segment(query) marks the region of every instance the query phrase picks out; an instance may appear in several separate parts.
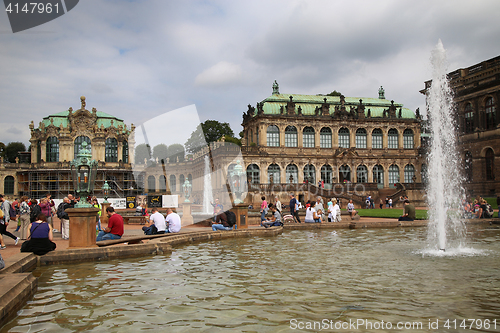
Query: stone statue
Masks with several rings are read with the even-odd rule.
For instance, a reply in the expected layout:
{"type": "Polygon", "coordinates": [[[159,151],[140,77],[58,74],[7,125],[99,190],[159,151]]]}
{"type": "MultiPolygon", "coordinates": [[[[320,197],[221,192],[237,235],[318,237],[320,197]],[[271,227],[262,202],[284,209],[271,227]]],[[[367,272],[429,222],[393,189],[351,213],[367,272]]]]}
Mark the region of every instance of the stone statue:
{"type": "Polygon", "coordinates": [[[279,94],[279,86],[276,80],[275,80],[272,86],[273,90],[273,93],[271,94],[275,95],[279,94]]]}
{"type": "Polygon", "coordinates": [[[398,118],[402,118],[402,108],[399,109],[398,118]]]}
{"type": "Polygon", "coordinates": [[[420,112],[418,107],[416,110],[416,118],[419,119],[420,119],[420,112]]]}
{"type": "Polygon", "coordinates": [[[81,109],[84,110],[85,110],[86,102],[85,103],[86,98],[85,96],[81,96],[81,109]]]}
{"type": "Polygon", "coordinates": [[[385,99],[385,91],[381,85],[378,92],[379,94],[379,99],[385,99]]]}
{"type": "Polygon", "coordinates": [[[302,109],[300,105],[299,104],[298,111],[298,115],[302,115],[302,109]]]}
{"type": "Polygon", "coordinates": [[[367,118],[371,118],[371,109],[368,109],[367,118]]]}

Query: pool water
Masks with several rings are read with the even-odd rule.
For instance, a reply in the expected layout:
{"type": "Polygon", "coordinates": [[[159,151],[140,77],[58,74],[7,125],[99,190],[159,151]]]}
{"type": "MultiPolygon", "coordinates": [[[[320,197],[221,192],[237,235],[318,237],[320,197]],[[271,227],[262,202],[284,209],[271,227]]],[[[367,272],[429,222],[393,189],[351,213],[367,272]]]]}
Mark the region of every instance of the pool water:
{"type": "Polygon", "coordinates": [[[500,332],[500,230],[490,227],[476,227],[468,231],[469,250],[446,256],[433,255],[422,249],[426,241],[426,228],[319,231],[290,231],[276,237],[259,237],[196,243],[175,248],[172,254],[143,258],[38,268],[35,273],[39,278],[38,292],[13,321],[3,327],[2,332],[135,332],[143,330],[177,332],[288,332],[293,331],[392,332],[406,330],[397,328],[397,323],[418,323],[413,331],[428,332],[500,332]],[[472,324],[468,320],[466,328],[460,327],[464,319],[477,319],[472,324]],[[437,322],[439,330],[428,328],[437,322]],[[361,324],[354,328],[352,321],[361,324]]]}

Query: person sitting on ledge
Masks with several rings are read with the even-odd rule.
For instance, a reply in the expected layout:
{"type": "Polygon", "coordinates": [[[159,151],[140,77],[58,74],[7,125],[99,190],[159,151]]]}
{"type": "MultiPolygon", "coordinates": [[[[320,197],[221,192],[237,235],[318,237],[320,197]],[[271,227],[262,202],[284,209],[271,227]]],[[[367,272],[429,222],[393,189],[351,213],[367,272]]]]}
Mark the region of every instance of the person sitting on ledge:
{"type": "Polygon", "coordinates": [[[181,228],[181,220],[180,216],[176,213],[174,212],[172,208],[167,208],[167,215],[165,219],[165,221],[168,225],[168,229],[164,232],[167,233],[176,233],[180,232],[181,228]]]}
{"type": "Polygon", "coordinates": [[[309,204],[311,205],[306,209],[306,215],[304,221],[308,223],[313,223],[317,222],[321,223],[322,222],[320,216],[318,216],[314,207],[315,207],[316,203],[317,202],[313,201],[309,204]]]}
{"type": "Polygon", "coordinates": [[[164,234],[166,229],[166,223],[165,218],[158,210],[158,208],[152,208],[152,213],[149,220],[148,225],[142,227],[142,231],[143,230],[145,235],[147,235],[164,234]]]}
{"type": "Polygon", "coordinates": [[[213,231],[222,230],[226,230],[228,231],[233,229],[229,224],[227,221],[227,217],[220,207],[216,207],[215,212],[215,222],[212,222],[212,229],[213,231]]]}
{"type": "Polygon", "coordinates": [[[281,215],[276,206],[272,204],[271,203],[269,207],[273,215],[271,218],[271,219],[266,220],[269,222],[263,222],[262,225],[266,228],[273,226],[283,226],[283,224],[281,220],[281,215]]]}
{"type": "Polygon", "coordinates": [[[37,255],[43,255],[47,253],[56,249],[56,245],[53,241],[53,231],[51,227],[47,222],[47,216],[43,213],[38,215],[35,221],[31,223],[28,229],[28,240],[23,243],[21,247],[21,252],[32,252],[37,255]]]}
{"type": "Polygon", "coordinates": [[[109,240],[114,239],[120,239],[124,232],[124,224],[122,216],[116,213],[113,207],[110,206],[106,208],[106,212],[109,218],[108,225],[106,229],[100,231],[95,241],[109,240]]]}
{"type": "Polygon", "coordinates": [[[408,199],[405,199],[404,202],[404,215],[400,216],[398,220],[399,221],[414,221],[416,215],[415,208],[410,202],[408,199]]]}

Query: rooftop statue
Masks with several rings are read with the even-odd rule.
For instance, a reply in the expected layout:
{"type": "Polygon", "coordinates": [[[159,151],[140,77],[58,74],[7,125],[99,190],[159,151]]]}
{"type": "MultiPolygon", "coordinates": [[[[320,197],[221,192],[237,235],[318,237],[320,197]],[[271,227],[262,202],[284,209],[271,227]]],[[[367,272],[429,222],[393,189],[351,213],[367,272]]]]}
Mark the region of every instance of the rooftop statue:
{"type": "Polygon", "coordinates": [[[279,85],[276,80],[275,80],[272,86],[273,90],[273,95],[279,94],[279,85]]]}
{"type": "Polygon", "coordinates": [[[381,85],[378,92],[379,94],[379,99],[385,99],[385,91],[381,85]]]}

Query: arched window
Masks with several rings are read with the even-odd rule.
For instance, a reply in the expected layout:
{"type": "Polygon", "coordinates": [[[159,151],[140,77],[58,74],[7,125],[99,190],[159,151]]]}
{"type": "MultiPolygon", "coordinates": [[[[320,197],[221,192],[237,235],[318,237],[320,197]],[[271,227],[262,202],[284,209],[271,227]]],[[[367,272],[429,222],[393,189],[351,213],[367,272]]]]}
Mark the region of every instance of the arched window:
{"type": "Polygon", "coordinates": [[[247,178],[251,184],[259,184],[260,182],[260,170],[258,165],[254,164],[250,164],[247,168],[247,178]]]}
{"type": "Polygon", "coordinates": [[[465,107],[464,116],[464,132],[467,133],[472,133],[474,130],[474,114],[473,110],[472,105],[471,103],[467,103],[465,107]]]}
{"type": "Polygon", "coordinates": [[[281,183],[280,178],[280,167],[276,164],[271,164],[268,168],[268,182],[271,183],[271,182],[276,184],[277,183],[281,183]],[[271,180],[272,178],[272,182],[271,180]]]}
{"type": "Polygon", "coordinates": [[[137,177],[136,185],[137,183],[137,189],[141,191],[142,190],[143,192],[144,188],[144,176],[145,178],[144,174],[139,174],[137,177]]]}
{"type": "Polygon", "coordinates": [[[377,185],[379,188],[383,187],[384,181],[384,170],[382,166],[380,165],[375,165],[372,170],[373,176],[373,182],[377,183],[377,185]]]}
{"type": "Polygon", "coordinates": [[[286,183],[298,183],[298,169],[296,165],[291,164],[286,167],[286,183]]]}
{"type": "Polygon", "coordinates": [[[80,136],[76,138],[74,142],[74,158],[77,158],[77,156],[82,146],[82,143],[85,141],[87,143],[87,147],[86,148],[91,151],[91,141],[89,137],[85,136],[80,136]]]}
{"type": "Polygon", "coordinates": [[[421,167],[421,181],[423,184],[427,184],[428,180],[427,164],[422,164],[421,167]]]}
{"type": "Polygon", "coordinates": [[[395,183],[399,183],[399,167],[396,165],[392,165],[389,167],[388,174],[389,186],[394,186],[395,183]]]}
{"type": "Polygon", "coordinates": [[[494,153],[492,149],[490,148],[489,147],[486,151],[485,155],[486,175],[486,180],[493,180],[495,179],[494,160],[494,153]]]}
{"type": "Polygon", "coordinates": [[[273,125],[272,125],[268,127],[267,132],[267,146],[272,147],[279,147],[280,143],[279,142],[279,129],[277,126],[273,125]]]}
{"type": "Polygon", "coordinates": [[[321,180],[326,184],[332,184],[332,172],[333,174],[332,167],[329,165],[323,165],[320,170],[321,176],[321,180]]]}
{"type": "Polygon", "coordinates": [[[314,148],[315,146],[315,132],[313,128],[311,127],[305,127],[303,131],[303,147],[308,148],[314,148]]]}
{"type": "Polygon", "coordinates": [[[472,182],[473,174],[473,161],[471,152],[467,151],[465,154],[464,165],[466,181],[468,182],[472,182]]]}
{"type": "Polygon", "coordinates": [[[116,139],[117,138],[107,138],[105,144],[105,162],[118,162],[118,143],[116,139]]]}
{"type": "Polygon", "coordinates": [[[340,128],[338,133],[339,137],[339,147],[342,148],[350,148],[350,143],[349,130],[346,128],[340,128]]]}
{"type": "Polygon", "coordinates": [[[176,176],[174,175],[170,175],[169,179],[169,183],[170,191],[173,192],[177,192],[176,176]]]}
{"type": "Polygon", "coordinates": [[[375,149],[382,149],[383,147],[383,133],[381,129],[374,129],[372,132],[372,148],[375,149]]]}
{"type": "Polygon", "coordinates": [[[304,181],[314,184],[316,183],[315,172],[315,167],[311,164],[307,164],[306,166],[305,164],[303,171],[304,181]]]}
{"type": "Polygon", "coordinates": [[[367,183],[368,181],[367,177],[368,173],[367,167],[363,165],[359,165],[357,168],[356,173],[357,178],[356,182],[359,183],[367,183]]]}
{"type": "Polygon", "coordinates": [[[37,162],[40,163],[41,161],[41,144],[40,140],[37,140],[37,162]]]}
{"type": "Polygon", "coordinates": [[[342,165],[339,169],[339,181],[342,182],[350,182],[351,180],[351,170],[349,166],[347,165],[342,165]]]}
{"type": "Polygon", "coordinates": [[[495,106],[493,100],[493,98],[489,97],[488,97],[485,102],[486,125],[486,129],[492,129],[496,128],[496,111],[495,106]]]}
{"type": "Polygon", "coordinates": [[[414,147],[414,135],[413,130],[409,129],[405,129],[403,133],[403,148],[406,149],[413,149],[414,147]]]}
{"type": "Polygon", "coordinates": [[[13,195],[14,193],[14,186],[15,180],[13,176],[6,176],[4,179],[4,194],[9,195],[13,195]]]}
{"type": "Polygon", "coordinates": [[[151,176],[148,176],[148,189],[147,187],[148,192],[155,192],[156,190],[156,180],[154,176],[153,175],[149,175],[151,176]]]}
{"type": "Polygon", "coordinates": [[[365,129],[361,128],[356,130],[356,148],[365,149],[367,148],[367,133],[365,129]]]}
{"type": "Polygon", "coordinates": [[[59,141],[57,137],[52,136],[47,139],[46,144],[46,161],[49,162],[58,162],[59,160],[59,141]]]}
{"type": "Polygon", "coordinates": [[[166,186],[166,177],[163,175],[162,174],[159,178],[159,188],[160,192],[165,192],[167,187],[166,186]]]}
{"type": "Polygon", "coordinates": [[[388,148],[391,149],[397,149],[399,148],[398,141],[398,131],[395,129],[390,129],[388,132],[388,148]]]}
{"type": "Polygon", "coordinates": [[[127,141],[123,141],[122,152],[122,162],[125,163],[129,163],[129,150],[128,143],[127,141]]]}
{"type": "Polygon", "coordinates": [[[413,165],[409,164],[404,167],[404,183],[414,183],[415,175],[415,169],[413,165]]]}
{"type": "Polygon", "coordinates": [[[184,185],[185,181],[185,177],[182,173],[179,177],[179,181],[181,189],[181,190],[183,189],[182,186],[184,185]]]}
{"type": "Polygon", "coordinates": [[[285,130],[285,146],[288,147],[297,147],[298,143],[297,135],[297,131],[296,127],[292,126],[287,126],[285,130]]]}
{"type": "Polygon", "coordinates": [[[192,175],[190,174],[188,174],[188,178],[187,176],[189,182],[192,184],[193,184],[192,177],[192,175]]]}
{"type": "Polygon", "coordinates": [[[327,127],[323,127],[320,131],[320,148],[332,148],[332,133],[331,129],[327,127]]]}

